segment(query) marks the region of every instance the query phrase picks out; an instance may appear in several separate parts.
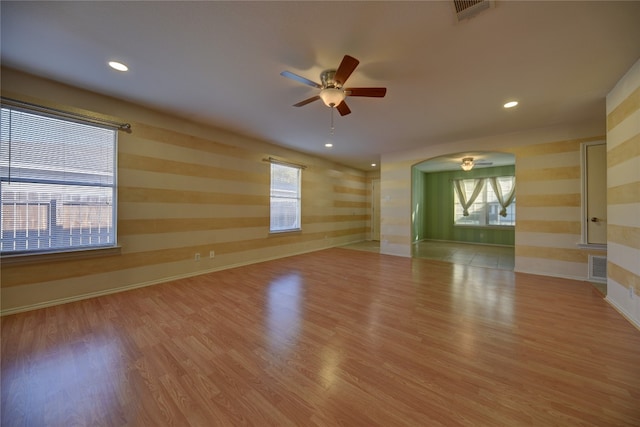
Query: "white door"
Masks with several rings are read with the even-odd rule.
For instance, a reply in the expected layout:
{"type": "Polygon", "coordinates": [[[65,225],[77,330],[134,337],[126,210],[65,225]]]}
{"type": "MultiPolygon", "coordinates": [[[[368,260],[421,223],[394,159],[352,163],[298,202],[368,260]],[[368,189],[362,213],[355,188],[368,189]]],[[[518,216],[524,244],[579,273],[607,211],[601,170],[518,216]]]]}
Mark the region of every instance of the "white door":
{"type": "Polygon", "coordinates": [[[371,218],[371,222],[372,240],[379,241],[380,239],[380,181],[381,180],[377,179],[372,181],[372,189],[371,193],[372,201],[371,205],[372,207],[371,218]]]}
{"type": "Polygon", "coordinates": [[[586,190],[587,188],[586,200],[587,243],[594,244],[606,244],[607,236],[607,206],[606,199],[607,195],[606,166],[606,144],[602,144],[586,145],[586,190]]]}

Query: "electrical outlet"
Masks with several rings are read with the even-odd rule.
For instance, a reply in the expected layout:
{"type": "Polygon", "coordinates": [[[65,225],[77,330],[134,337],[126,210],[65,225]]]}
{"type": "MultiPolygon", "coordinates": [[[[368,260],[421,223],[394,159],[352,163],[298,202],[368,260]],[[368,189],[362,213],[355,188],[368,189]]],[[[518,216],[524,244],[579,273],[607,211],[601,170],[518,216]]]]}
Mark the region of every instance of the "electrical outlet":
{"type": "Polygon", "coordinates": [[[194,260],[196,261],[200,261],[200,253],[195,253],[195,257],[194,260]]]}
{"type": "Polygon", "coordinates": [[[209,253],[209,258],[214,258],[215,256],[215,251],[213,250],[212,249],[209,253]]]}

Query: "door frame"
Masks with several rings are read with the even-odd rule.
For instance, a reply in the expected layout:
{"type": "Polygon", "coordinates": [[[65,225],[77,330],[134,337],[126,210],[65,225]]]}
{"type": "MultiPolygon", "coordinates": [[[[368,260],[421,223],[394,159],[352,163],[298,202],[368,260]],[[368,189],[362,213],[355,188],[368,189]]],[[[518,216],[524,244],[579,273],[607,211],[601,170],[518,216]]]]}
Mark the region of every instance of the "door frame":
{"type": "MultiPolygon", "coordinates": [[[[585,142],[580,145],[581,167],[581,191],[582,195],[581,200],[581,236],[579,246],[581,247],[595,249],[606,249],[608,244],[589,243],[588,234],[588,205],[587,160],[587,151],[589,146],[600,145],[604,145],[606,150],[606,140],[601,140],[585,142]]],[[[606,193],[605,195],[605,201],[606,199],[606,193]]]]}
{"type": "Polygon", "coordinates": [[[376,241],[380,241],[380,179],[376,178],[371,180],[371,225],[370,229],[371,233],[371,240],[376,241]]]}

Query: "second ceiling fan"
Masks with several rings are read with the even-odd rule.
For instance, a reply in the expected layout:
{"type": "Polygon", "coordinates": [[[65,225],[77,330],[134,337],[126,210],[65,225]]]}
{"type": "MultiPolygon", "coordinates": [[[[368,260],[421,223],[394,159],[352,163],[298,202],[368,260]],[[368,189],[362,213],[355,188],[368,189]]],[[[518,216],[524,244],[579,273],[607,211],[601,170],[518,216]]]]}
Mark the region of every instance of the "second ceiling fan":
{"type": "Polygon", "coordinates": [[[289,78],[321,90],[319,94],[294,104],[295,107],[300,107],[320,99],[329,107],[335,107],[342,116],[352,113],[345,101],[346,96],[377,97],[384,97],[386,93],[386,88],[381,87],[355,88],[347,88],[343,86],[360,62],[356,59],[348,55],[345,55],[338,68],[325,70],[320,74],[321,84],[315,82],[291,72],[287,71],[280,72],[282,76],[289,78]]]}

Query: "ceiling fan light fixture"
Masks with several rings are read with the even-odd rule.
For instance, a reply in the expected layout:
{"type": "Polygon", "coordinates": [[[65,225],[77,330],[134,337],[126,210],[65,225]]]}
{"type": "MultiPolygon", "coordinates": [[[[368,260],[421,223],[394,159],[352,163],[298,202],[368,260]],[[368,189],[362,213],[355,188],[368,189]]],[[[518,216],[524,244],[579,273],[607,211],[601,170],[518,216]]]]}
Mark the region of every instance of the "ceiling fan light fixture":
{"type": "Polygon", "coordinates": [[[473,159],[472,157],[467,157],[462,159],[461,168],[465,171],[469,171],[473,168],[474,164],[473,159]]]}
{"type": "Polygon", "coordinates": [[[326,106],[331,107],[337,107],[345,98],[345,93],[343,89],[337,88],[326,88],[321,91],[319,95],[322,100],[326,106]]]}

